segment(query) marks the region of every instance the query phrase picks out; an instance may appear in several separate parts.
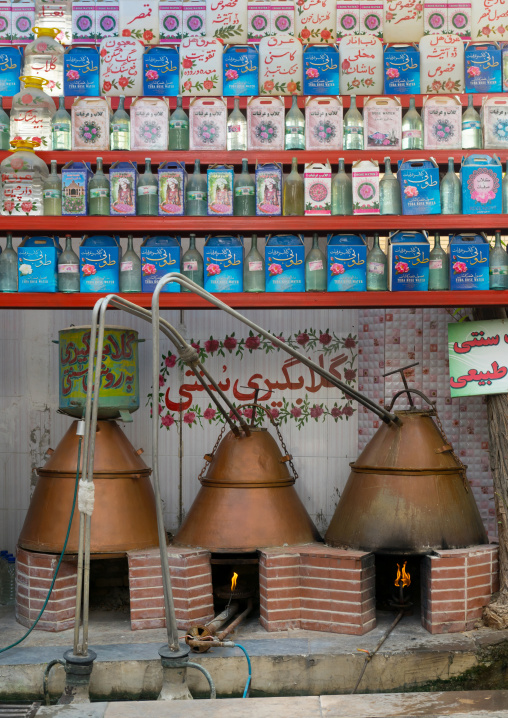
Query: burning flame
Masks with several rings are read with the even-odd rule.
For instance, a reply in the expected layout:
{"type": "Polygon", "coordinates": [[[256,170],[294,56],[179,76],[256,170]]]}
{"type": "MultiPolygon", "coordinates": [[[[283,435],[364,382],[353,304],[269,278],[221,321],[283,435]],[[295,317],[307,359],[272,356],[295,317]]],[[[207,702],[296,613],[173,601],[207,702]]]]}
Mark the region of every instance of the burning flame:
{"type": "Polygon", "coordinates": [[[231,584],[231,591],[233,592],[236,588],[237,581],[238,575],[236,572],[234,572],[232,577],[231,584]]]}
{"type": "Polygon", "coordinates": [[[410,573],[406,572],[406,568],[407,560],[401,568],[399,564],[397,564],[397,575],[396,579],[394,583],[395,586],[399,587],[401,582],[403,588],[408,586],[411,584],[411,580],[410,573]]]}

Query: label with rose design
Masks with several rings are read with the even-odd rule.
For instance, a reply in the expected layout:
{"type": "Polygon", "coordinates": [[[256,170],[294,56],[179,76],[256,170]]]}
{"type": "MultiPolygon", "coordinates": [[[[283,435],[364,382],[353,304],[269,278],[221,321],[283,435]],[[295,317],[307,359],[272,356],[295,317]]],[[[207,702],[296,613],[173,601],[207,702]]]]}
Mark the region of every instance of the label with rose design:
{"type": "Polygon", "coordinates": [[[63,57],[65,49],[61,43],[49,36],[40,36],[26,46],[24,53],[23,75],[28,76],[40,77],[46,79],[47,83],[44,87],[44,92],[53,97],[62,95],[63,91],[63,57]]]}
{"type": "Polygon", "coordinates": [[[60,249],[57,238],[51,236],[26,237],[18,248],[18,292],[58,292],[58,283],[57,268],[60,249]]]}
{"type": "Polygon", "coordinates": [[[247,10],[247,35],[249,43],[257,43],[263,38],[273,34],[271,26],[271,5],[267,3],[248,3],[247,10]]]}
{"type": "Polygon", "coordinates": [[[305,144],[307,150],[320,150],[327,149],[339,151],[343,149],[343,115],[342,100],[338,97],[309,97],[306,102],[305,115],[305,144]]]}
{"type": "Polygon", "coordinates": [[[341,40],[340,47],[340,94],[370,95],[375,94],[379,95],[383,93],[383,44],[374,34],[365,34],[356,36],[350,35],[341,40]]]}
{"type": "MultiPolygon", "coordinates": [[[[472,37],[472,2],[457,1],[453,0],[448,0],[448,32],[460,35],[463,40],[470,40],[472,37]]],[[[502,35],[508,31],[508,27],[503,26],[504,32],[499,33],[502,35]]]]}
{"type": "Polygon", "coordinates": [[[137,39],[125,37],[107,38],[100,42],[100,78],[101,94],[109,96],[137,96],[143,94],[143,74],[142,70],[144,49],[143,44],[137,39]]]}
{"type": "Polygon", "coordinates": [[[471,13],[472,39],[505,40],[508,34],[508,14],[505,0],[473,0],[471,4],[471,13]]]}
{"type": "Polygon", "coordinates": [[[206,32],[207,36],[219,38],[223,41],[230,44],[245,44],[247,41],[247,27],[248,23],[247,0],[206,0],[206,32]]]}
{"type": "Polygon", "coordinates": [[[462,39],[456,34],[437,34],[427,35],[420,40],[420,62],[421,66],[420,79],[421,93],[431,94],[464,93],[464,47],[462,39]]]}
{"type": "Polygon", "coordinates": [[[248,149],[252,150],[271,149],[284,150],[285,112],[284,104],[281,98],[272,97],[268,98],[258,97],[254,97],[248,102],[247,109],[248,139],[248,149]]]}
{"type": "Polygon", "coordinates": [[[146,98],[136,98],[132,104],[130,109],[131,131],[131,150],[168,150],[169,109],[166,98],[146,98]]]}
{"type": "Polygon", "coordinates": [[[106,235],[95,235],[84,239],[79,248],[80,270],[80,292],[112,292],[117,293],[119,289],[119,267],[121,251],[117,238],[106,235]]]}
{"type": "Polygon", "coordinates": [[[304,172],[304,187],[305,215],[331,215],[331,168],[329,162],[325,164],[321,163],[309,163],[305,165],[304,172]]]}
{"type": "Polygon", "coordinates": [[[87,2],[82,0],[77,2],[72,2],[72,37],[74,43],[87,44],[95,45],[96,41],[96,11],[95,2],[87,2]]]}
{"type": "Polygon", "coordinates": [[[327,291],[366,291],[367,261],[367,243],[364,235],[346,234],[328,235],[327,246],[327,291]]]}
{"type": "Polygon", "coordinates": [[[401,186],[403,215],[440,214],[441,210],[439,169],[435,161],[431,158],[430,160],[418,160],[402,162],[399,167],[398,174],[401,186]]]}
{"type": "Polygon", "coordinates": [[[120,5],[119,23],[120,27],[119,35],[123,37],[131,37],[137,39],[145,45],[155,45],[159,44],[159,4],[158,0],[143,0],[142,5],[142,12],[140,12],[140,4],[139,0],[121,0],[120,5]]]}
{"type": "Polygon", "coordinates": [[[192,36],[206,36],[206,6],[205,2],[191,2],[185,2],[182,6],[182,37],[184,38],[192,36]]]}
{"type": "Polygon", "coordinates": [[[307,46],[304,51],[303,59],[304,95],[339,95],[339,50],[335,47],[311,46],[307,46]]]}
{"type": "Polygon", "coordinates": [[[460,100],[456,97],[427,97],[424,104],[422,115],[424,123],[424,149],[460,149],[462,142],[461,128],[462,118],[462,106],[460,100]]]}
{"type": "Polygon", "coordinates": [[[430,246],[426,233],[415,231],[399,231],[390,235],[388,250],[388,284],[390,291],[428,291],[430,246]]]}
{"type": "Polygon", "coordinates": [[[161,2],[159,6],[159,18],[160,40],[161,44],[177,44],[181,42],[183,29],[183,9],[182,2],[161,2]]]}
{"type": "Polygon", "coordinates": [[[266,292],[305,292],[305,249],[303,235],[280,235],[267,235],[265,247],[265,280],[266,292]]]}
{"type": "Polygon", "coordinates": [[[226,131],[227,121],[227,107],[223,99],[219,98],[205,98],[195,98],[191,101],[189,109],[189,123],[190,131],[189,138],[190,150],[218,150],[222,151],[227,149],[226,131]]]}
{"type": "Polygon", "coordinates": [[[293,2],[286,2],[282,1],[277,2],[271,6],[271,34],[276,35],[280,33],[286,33],[290,35],[294,35],[295,27],[295,6],[293,2]]]}
{"type": "Polygon", "coordinates": [[[463,209],[463,214],[499,214],[503,213],[501,189],[503,172],[500,160],[496,156],[482,155],[470,155],[463,159],[461,170],[463,209]]]}
{"type": "Polygon", "coordinates": [[[301,95],[303,91],[303,48],[300,40],[286,33],[281,33],[276,36],[262,38],[259,47],[259,95],[301,95]]]}
{"type": "Polygon", "coordinates": [[[35,10],[34,1],[21,4],[13,4],[12,9],[11,25],[12,29],[11,38],[13,44],[20,45],[25,45],[33,41],[34,35],[32,29],[35,25],[35,10]]]}
{"type": "Polygon", "coordinates": [[[2,44],[11,44],[11,36],[12,14],[11,0],[5,0],[2,2],[0,2],[0,38],[2,38],[2,44]]]}
{"type": "Polygon", "coordinates": [[[484,233],[460,233],[450,237],[450,290],[489,290],[489,259],[490,245],[489,241],[484,233]]]}
{"type": "Polygon", "coordinates": [[[153,96],[175,96],[179,94],[179,55],[177,50],[173,48],[155,47],[150,49],[143,55],[143,81],[144,95],[153,96]]]}
{"type": "Polygon", "coordinates": [[[424,35],[448,32],[448,4],[447,2],[432,0],[425,0],[424,11],[424,35]]]}
{"type": "Polygon", "coordinates": [[[497,93],[503,91],[502,64],[502,58],[500,46],[496,42],[482,43],[478,43],[472,42],[467,45],[465,51],[465,66],[466,70],[465,79],[465,89],[467,93],[497,93]]]}
{"type": "Polygon", "coordinates": [[[136,209],[137,181],[138,179],[137,164],[129,161],[119,161],[112,164],[109,171],[110,189],[110,212],[111,216],[136,216],[136,209]]]}
{"type": "Polygon", "coordinates": [[[83,97],[75,99],[71,109],[72,143],[73,150],[87,150],[102,151],[109,150],[110,101],[106,98],[96,97],[90,98],[83,97]]]}
{"type": "Polygon", "coordinates": [[[384,0],[384,22],[383,33],[384,41],[389,43],[404,42],[419,42],[424,33],[424,20],[423,16],[424,6],[424,0],[384,0]]]}
{"type": "Polygon", "coordinates": [[[252,96],[258,94],[258,85],[259,57],[257,48],[250,46],[236,46],[227,47],[223,55],[223,84],[225,96],[252,96]]]}
{"type": "Polygon", "coordinates": [[[384,64],[385,72],[384,85],[386,94],[420,94],[420,54],[417,45],[397,45],[399,46],[386,47],[384,54],[384,64]]]}
{"type": "MultiPolygon", "coordinates": [[[[170,272],[180,272],[181,268],[181,246],[180,237],[166,236],[148,237],[140,247],[142,292],[153,293],[156,286],[161,278],[170,272]]],[[[178,293],[181,291],[180,286],[177,282],[170,282],[163,287],[162,292],[167,293],[178,293]]]]}
{"type": "Polygon", "coordinates": [[[373,160],[361,160],[354,163],[352,167],[353,205],[353,214],[380,214],[379,191],[379,187],[380,179],[378,162],[373,160]]]}
{"type": "Polygon", "coordinates": [[[233,216],[233,197],[234,171],[232,166],[228,165],[209,165],[207,172],[207,210],[208,216],[233,216]]]}
{"type": "Polygon", "coordinates": [[[20,48],[8,47],[2,47],[0,50],[0,95],[5,96],[12,96],[19,92],[20,88],[20,75],[22,63],[22,56],[20,48]]]}
{"type": "Polygon", "coordinates": [[[497,97],[483,97],[483,104],[484,149],[508,148],[508,99],[497,97]]]}
{"type": "Polygon", "coordinates": [[[383,150],[393,149],[397,150],[401,149],[402,127],[402,110],[400,100],[396,97],[376,97],[374,98],[366,98],[364,104],[364,149],[383,150]]]}
{"type": "Polygon", "coordinates": [[[359,19],[359,23],[360,33],[370,33],[383,40],[383,1],[374,2],[371,0],[360,0],[359,19]]]}
{"type": "Polygon", "coordinates": [[[354,35],[359,33],[360,23],[360,5],[359,0],[338,0],[336,5],[337,13],[337,38],[339,40],[348,35],[354,35]]]}
{"type": "Polygon", "coordinates": [[[204,289],[212,293],[243,292],[243,273],[244,253],[243,238],[238,235],[223,235],[221,236],[207,236],[203,252],[204,268],[204,289]]]}
{"type": "Polygon", "coordinates": [[[100,61],[99,54],[96,48],[88,47],[72,47],[66,51],[64,58],[64,92],[65,96],[98,96],[100,93],[99,70],[100,61]]]}
{"type": "Polygon", "coordinates": [[[56,40],[63,45],[70,45],[72,42],[72,0],[35,0],[35,26],[42,28],[57,28],[61,31],[56,35],[56,40]]]}
{"type": "Polygon", "coordinates": [[[118,37],[119,33],[119,2],[108,2],[108,0],[96,3],[96,40],[98,43],[105,38],[112,37],[118,37]]]}
{"type": "Polygon", "coordinates": [[[185,191],[187,176],[184,163],[176,162],[164,162],[159,165],[158,172],[158,187],[159,205],[158,212],[159,216],[183,216],[185,213],[185,191]]]}
{"type": "Polygon", "coordinates": [[[337,5],[336,0],[296,0],[295,7],[296,11],[295,16],[295,34],[303,43],[324,44],[333,43],[336,38],[337,16],[337,5]]]}
{"type": "Polygon", "coordinates": [[[203,95],[221,97],[223,88],[223,77],[222,66],[223,44],[219,39],[208,37],[189,37],[183,39],[180,46],[180,91],[182,95],[193,96],[203,95]]]}

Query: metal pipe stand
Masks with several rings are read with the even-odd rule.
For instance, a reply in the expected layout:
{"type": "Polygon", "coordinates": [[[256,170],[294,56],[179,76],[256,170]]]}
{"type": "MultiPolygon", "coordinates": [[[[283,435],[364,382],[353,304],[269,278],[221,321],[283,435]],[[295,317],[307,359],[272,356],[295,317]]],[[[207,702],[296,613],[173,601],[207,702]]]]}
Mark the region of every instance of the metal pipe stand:
{"type": "Polygon", "coordinates": [[[163,676],[162,688],[157,700],[171,701],[169,700],[192,700],[193,698],[187,686],[187,666],[190,650],[189,646],[180,644],[180,649],[177,651],[170,650],[166,644],[159,649],[159,654],[161,657],[163,676]]]}
{"type": "Polygon", "coordinates": [[[84,656],[74,655],[73,649],[64,652],[66,680],[63,694],[58,701],[58,705],[62,705],[84,703],[90,703],[89,689],[90,687],[90,679],[93,668],[93,663],[97,656],[95,652],[89,649],[88,655],[84,656]]]}

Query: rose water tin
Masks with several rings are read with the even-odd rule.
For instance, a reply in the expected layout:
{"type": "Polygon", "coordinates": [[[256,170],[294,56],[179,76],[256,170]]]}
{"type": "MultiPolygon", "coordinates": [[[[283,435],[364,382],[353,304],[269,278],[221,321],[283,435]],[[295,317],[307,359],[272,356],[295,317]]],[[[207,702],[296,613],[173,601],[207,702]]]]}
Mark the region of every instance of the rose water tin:
{"type": "Polygon", "coordinates": [[[502,58],[500,46],[496,42],[484,43],[471,42],[466,46],[465,53],[465,65],[466,69],[465,80],[465,89],[467,93],[497,93],[503,91],[502,82],[502,58]]]}
{"type": "Polygon", "coordinates": [[[285,33],[290,35],[294,35],[295,25],[295,6],[293,2],[285,2],[283,0],[274,3],[271,7],[271,34],[276,35],[280,33],[285,33]]]}
{"type": "Polygon", "coordinates": [[[20,77],[22,62],[22,56],[20,48],[8,47],[0,47],[0,95],[5,97],[12,96],[20,91],[20,77]]]}
{"type": "Polygon", "coordinates": [[[206,240],[203,252],[204,266],[204,289],[212,293],[243,292],[243,270],[244,254],[243,239],[240,235],[234,236],[213,236],[209,235],[206,240]]]}
{"type": "Polygon", "coordinates": [[[502,37],[508,32],[508,20],[507,9],[505,0],[472,0],[471,5],[471,17],[472,39],[480,39],[488,37],[491,40],[495,40],[500,41],[506,38],[502,37]]]}
{"type": "Polygon", "coordinates": [[[461,233],[450,237],[450,290],[489,290],[489,259],[490,243],[484,233],[461,233]]]}
{"type": "Polygon", "coordinates": [[[82,44],[95,45],[96,41],[96,3],[92,0],[82,0],[77,2],[72,2],[72,34],[73,42],[82,44]]]}
{"type": "Polygon", "coordinates": [[[503,174],[501,163],[498,158],[480,154],[478,155],[470,155],[463,158],[461,168],[463,208],[463,214],[499,214],[503,213],[501,191],[503,174]]]}
{"type": "Polygon", "coordinates": [[[340,55],[340,94],[370,95],[374,94],[379,95],[383,93],[383,44],[376,36],[370,34],[354,36],[349,35],[342,40],[339,47],[340,55]]]}
{"type": "Polygon", "coordinates": [[[337,22],[337,5],[336,0],[300,0],[296,3],[295,26],[295,35],[304,43],[326,44],[335,42],[337,22]]]}
{"type": "Polygon", "coordinates": [[[339,40],[348,35],[353,35],[359,33],[360,21],[360,5],[359,0],[338,0],[336,5],[337,17],[337,39],[339,40]]]}
{"type": "Polygon", "coordinates": [[[99,44],[104,38],[114,38],[119,36],[119,3],[106,0],[97,0],[96,5],[96,39],[99,44]]]}
{"type": "Polygon", "coordinates": [[[28,44],[33,41],[34,37],[32,29],[35,25],[35,3],[30,2],[20,2],[12,5],[12,29],[11,33],[12,43],[18,45],[23,45],[28,44]]]}
{"type": "Polygon", "coordinates": [[[370,98],[366,97],[364,103],[364,146],[366,150],[400,150],[402,133],[402,109],[400,101],[397,97],[378,97],[370,98]]]}
{"type": "Polygon", "coordinates": [[[159,165],[158,176],[159,216],[183,216],[185,213],[185,189],[187,177],[184,163],[180,162],[164,162],[159,165]]]}
{"type": "Polygon", "coordinates": [[[426,233],[414,231],[399,231],[390,235],[388,251],[388,270],[389,290],[394,291],[428,291],[430,246],[426,233]]]}
{"type": "Polygon", "coordinates": [[[100,48],[100,75],[101,93],[110,96],[135,96],[142,95],[143,89],[143,60],[144,48],[140,41],[132,38],[107,38],[101,41],[100,48]]]}
{"type": "Polygon", "coordinates": [[[234,170],[231,165],[209,165],[207,172],[207,190],[208,206],[207,210],[208,216],[233,216],[233,196],[234,170]]]}
{"type": "Polygon", "coordinates": [[[137,178],[138,180],[137,162],[119,161],[112,164],[109,171],[110,189],[110,212],[111,216],[136,216],[136,210],[137,178]]]}
{"type": "Polygon", "coordinates": [[[339,95],[339,50],[335,47],[328,47],[316,45],[310,46],[310,45],[305,48],[303,56],[304,68],[303,67],[304,87],[304,95],[339,95]]]}
{"type": "Polygon", "coordinates": [[[327,164],[317,163],[309,163],[305,165],[304,172],[305,215],[331,215],[331,180],[332,176],[330,164],[327,160],[327,164]]]}
{"type": "Polygon", "coordinates": [[[80,293],[109,292],[117,293],[119,289],[119,279],[120,247],[118,238],[106,235],[97,235],[84,238],[79,248],[80,270],[80,293]]]}
{"type": "Polygon", "coordinates": [[[496,97],[484,97],[482,114],[483,118],[484,149],[499,149],[508,148],[508,99],[498,96],[496,97]]]}
{"type": "Polygon", "coordinates": [[[278,216],[282,215],[282,194],[283,180],[282,165],[277,163],[268,163],[261,165],[256,165],[255,175],[256,191],[256,216],[278,216]]]}
{"type": "Polygon", "coordinates": [[[344,291],[366,291],[367,245],[365,236],[353,234],[329,234],[327,241],[327,291],[331,292],[344,291]]]}
{"type": "Polygon", "coordinates": [[[159,42],[159,0],[143,0],[142,5],[142,10],[140,13],[140,4],[139,0],[121,0],[120,4],[119,26],[120,24],[120,35],[124,37],[129,36],[137,39],[145,45],[157,45],[159,42]]]}
{"type": "Polygon", "coordinates": [[[222,98],[195,98],[190,102],[189,113],[190,143],[190,150],[216,150],[225,151],[227,148],[226,132],[227,124],[227,106],[222,98]]]}
{"type": "Polygon", "coordinates": [[[146,96],[177,96],[179,93],[179,54],[176,49],[168,47],[152,47],[147,50],[143,56],[143,94],[146,96]]]}
{"type": "Polygon", "coordinates": [[[305,292],[305,251],[303,235],[281,235],[267,235],[265,249],[265,280],[266,292],[270,293],[277,292],[305,292]]]}
{"type": "Polygon", "coordinates": [[[58,264],[58,258],[62,250],[57,238],[53,236],[39,236],[35,237],[25,237],[18,248],[18,292],[44,292],[53,293],[58,291],[58,278],[57,274],[58,264]]]}
{"type": "MultiPolygon", "coordinates": [[[[169,236],[163,236],[147,237],[142,244],[140,250],[141,266],[142,293],[153,293],[160,279],[170,272],[180,272],[181,268],[181,242],[180,237],[169,236]]],[[[177,282],[168,282],[161,291],[164,293],[177,293],[181,291],[180,286],[177,282]]]]}
{"type": "Polygon", "coordinates": [[[189,37],[183,39],[180,46],[180,94],[194,96],[206,94],[210,96],[221,96],[223,87],[222,76],[222,63],[223,45],[219,39],[210,37],[189,37]]]}
{"type": "Polygon", "coordinates": [[[152,97],[135,98],[130,108],[131,133],[130,131],[131,150],[148,151],[163,151],[168,149],[169,108],[166,98],[152,97]]]}
{"type": "Polygon", "coordinates": [[[11,44],[12,20],[12,13],[11,0],[0,0],[0,43],[3,45],[11,44]]]}
{"type": "Polygon", "coordinates": [[[328,149],[338,151],[343,150],[343,110],[341,97],[308,97],[306,101],[305,114],[305,144],[307,150],[321,150],[328,149]]]}
{"type": "Polygon", "coordinates": [[[284,135],[285,109],[283,101],[280,97],[253,97],[248,101],[247,110],[248,140],[248,150],[268,150],[272,149],[279,150],[284,150],[284,135]]]}
{"type": "Polygon", "coordinates": [[[457,34],[464,40],[470,40],[472,37],[472,1],[466,2],[462,1],[448,0],[448,32],[457,34]]]}
{"type": "Polygon", "coordinates": [[[464,92],[464,46],[460,37],[452,34],[434,34],[423,37],[420,42],[420,61],[421,65],[420,78],[421,93],[433,93],[440,94],[464,92]]]}
{"type": "Polygon", "coordinates": [[[413,160],[400,162],[398,168],[398,175],[401,185],[403,215],[440,214],[441,210],[439,169],[433,157],[429,160],[413,160]]]}
{"type": "Polygon", "coordinates": [[[360,11],[359,15],[360,23],[360,33],[370,33],[376,36],[381,40],[383,40],[383,0],[378,0],[377,2],[373,2],[373,0],[360,0],[360,11]]]}
{"type": "Polygon", "coordinates": [[[379,193],[379,187],[380,179],[378,162],[373,160],[360,160],[353,163],[352,168],[353,204],[353,215],[366,214],[380,214],[379,193]]]}
{"type": "Polygon", "coordinates": [[[258,89],[259,58],[257,48],[250,46],[241,46],[235,45],[227,47],[223,55],[223,87],[225,96],[248,96],[257,95],[258,89]]]}
{"type": "Polygon", "coordinates": [[[67,50],[64,56],[64,92],[65,96],[98,96],[100,93],[99,76],[99,54],[96,48],[73,46],[67,50]]]}
{"type": "Polygon", "coordinates": [[[71,161],[64,165],[61,172],[62,182],[62,216],[86,216],[88,213],[88,184],[93,175],[90,167],[90,163],[80,161],[74,162],[71,161]]]}
{"type": "Polygon", "coordinates": [[[261,3],[248,3],[247,8],[247,33],[248,43],[257,43],[263,38],[273,34],[271,27],[271,5],[268,3],[261,3]]]}
{"type": "Polygon", "coordinates": [[[424,23],[423,14],[424,2],[420,0],[386,0],[384,3],[384,20],[383,33],[384,41],[389,43],[398,42],[419,42],[424,33],[424,23]]]}
{"type": "Polygon", "coordinates": [[[301,41],[286,33],[281,33],[276,36],[263,38],[259,45],[259,91],[261,95],[301,95],[303,84],[303,50],[301,41]]]}
{"type": "Polygon", "coordinates": [[[392,46],[387,46],[384,53],[384,87],[387,94],[420,94],[420,54],[417,45],[394,45],[392,46]]]}
{"type": "Polygon", "coordinates": [[[74,100],[71,110],[72,134],[72,144],[73,150],[82,150],[105,151],[109,150],[110,103],[108,99],[99,97],[89,98],[78,98],[74,100]]]}
{"type": "Polygon", "coordinates": [[[462,106],[459,98],[450,96],[446,97],[426,97],[423,109],[424,133],[424,149],[461,149],[462,143],[462,106]]]}
{"type": "Polygon", "coordinates": [[[183,12],[183,2],[177,0],[174,2],[161,2],[159,6],[159,18],[160,44],[176,44],[180,43],[182,38],[183,12]]]}
{"type": "Polygon", "coordinates": [[[441,0],[426,0],[424,4],[424,35],[448,32],[448,3],[441,0]]]}

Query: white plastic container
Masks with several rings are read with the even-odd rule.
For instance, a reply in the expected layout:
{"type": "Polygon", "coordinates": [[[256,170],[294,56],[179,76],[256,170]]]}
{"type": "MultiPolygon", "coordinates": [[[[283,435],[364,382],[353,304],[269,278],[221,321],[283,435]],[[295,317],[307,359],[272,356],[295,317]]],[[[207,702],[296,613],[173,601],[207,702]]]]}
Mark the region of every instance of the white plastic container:
{"type": "Polygon", "coordinates": [[[427,35],[420,40],[420,88],[422,94],[443,94],[464,93],[464,47],[462,39],[457,34],[437,34],[427,35]]]}
{"type": "Polygon", "coordinates": [[[41,28],[59,28],[59,33],[56,38],[61,44],[69,46],[72,42],[72,0],[35,0],[34,25],[41,28]]]}
{"type": "Polygon", "coordinates": [[[34,153],[35,145],[29,141],[20,141],[13,153],[8,155],[0,164],[1,187],[0,196],[0,207],[2,216],[38,216],[43,215],[43,180],[49,176],[48,168],[45,162],[34,153]]]}
{"type": "Polygon", "coordinates": [[[424,4],[423,0],[397,0],[397,3],[390,0],[385,0],[384,5],[384,15],[383,36],[384,42],[393,43],[398,43],[402,42],[406,43],[419,42],[424,34],[424,4]]]}
{"type": "Polygon", "coordinates": [[[327,44],[332,43],[336,40],[337,18],[337,0],[300,0],[296,3],[295,24],[295,34],[303,43],[322,44],[327,44]]]}
{"type": "Polygon", "coordinates": [[[184,38],[180,45],[180,94],[188,96],[221,96],[223,88],[223,72],[222,64],[223,44],[219,39],[208,36],[204,37],[192,37],[184,38]]]}
{"type": "Polygon", "coordinates": [[[254,97],[249,100],[247,107],[248,145],[248,150],[284,150],[285,123],[285,108],[283,100],[279,97],[254,97]]]}
{"type": "Polygon", "coordinates": [[[76,97],[71,109],[72,137],[72,146],[73,150],[107,151],[110,145],[110,102],[107,98],[95,97],[76,97]]]}
{"type": "Polygon", "coordinates": [[[303,49],[301,41],[285,32],[272,37],[264,37],[259,43],[259,94],[264,95],[301,95],[303,91],[303,49]]]}
{"type": "Polygon", "coordinates": [[[377,37],[371,34],[354,36],[349,34],[342,40],[339,47],[340,59],[340,95],[379,95],[383,93],[383,44],[377,37]]]}
{"type": "Polygon", "coordinates": [[[131,125],[130,132],[131,150],[148,151],[162,151],[168,149],[169,109],[167,99],[157,97],[143,97],[135,99],[130,108],[130,115],[131,125]]]}
{"type": "Polygon", "coordinates": [[[507,39],[508,27],[508,21],[507,6],[505,0],[472,0],[471,5],[472,19],[472,39],[495,40],[501,41],[507,39]]]}
{"type": "Polygon", "coordinates": [[[206,36],[219,38],[228,44],[245,44],[247,40],[248,17],[247,8],[247,0],[229,0],[225,2],[222,0],[206,0],[206,36]]]}
{"type": "Polygon", "coordinates": [[[402,127],[402,110],[401,103],[398,97],[374,97],[365,99],[363,112],[364,124],[364,150],[375,150],[388,151],[401,149],[402,127]]]}
{"type": "Polygon", "coordinates": [[[121,37],[117,38],[104,38],[100,44],[100,80],[101,94],[109,96],[137,96],[143,94],[143,76],[142,72],[144,48],[143,44],[138,40],[130,37],[121,37]]]}
{"type": "Polygon", "coordinates": [[[119,4],[119,23],[120,29],[119,34],[122,38],[126,36],[137,39],[145,45],[155,45],[159,44],[159,0],[142,0],[141,4],[139,0],[122,0],[119,4]],[[140,5],[142,5],[142,10],[140,13],[140,5]]]}
{"type": "Polygon", "coordinates": [[[211,98],[202,97],[191,100],[189,111],[189,146],[190,150],[212,150],[227,151],[226,131],[227,125],[227,107],[225,101],[221,98],[211,98]]]}
{"type": "Polygon", "coordinates": [[[484,96],[482,109],[483,121],[484,143],[484,149],[504,149],[508,148],[508,98],[499,95],[492,97],[484,96]]]}
{"type": "Polygon", "coordinates": [[[52,28],[34,27],[36,38],[26,46],[24,53],[23,75],[40,77],[48,81],[45,90],[46,94],[53,96],[63,95],[63,57],[65,50],[62,44],[55,39],[59,32],[57,27],[52,28]]]}
{"type": "Polygon", "coordinates": [[[424,149],[440,149],[447,150],[462,149],[462,106],[459,98],[455,97],[436,96],[426,98],[422,115],[424,123],[424,149]]]}
{"type": "Polygon", "coordinates": [[[305,111],[305,144],[307,150],[325,150],[339,151],[343,149],[343,109],[341,97],[307,97],[305,111]]]}
{"type": "Polygon", "coordinates": [[[51,133],[51,121],[56,111],[54,100],[41,89],[46,86],[48,81],[40,77],[28,77],[22,76],[20,80],[22,85],[21,91],[13,96],[10,117],[10,140],[21,139],[40,142],[38,150],[52,150],[51,133]]]}

